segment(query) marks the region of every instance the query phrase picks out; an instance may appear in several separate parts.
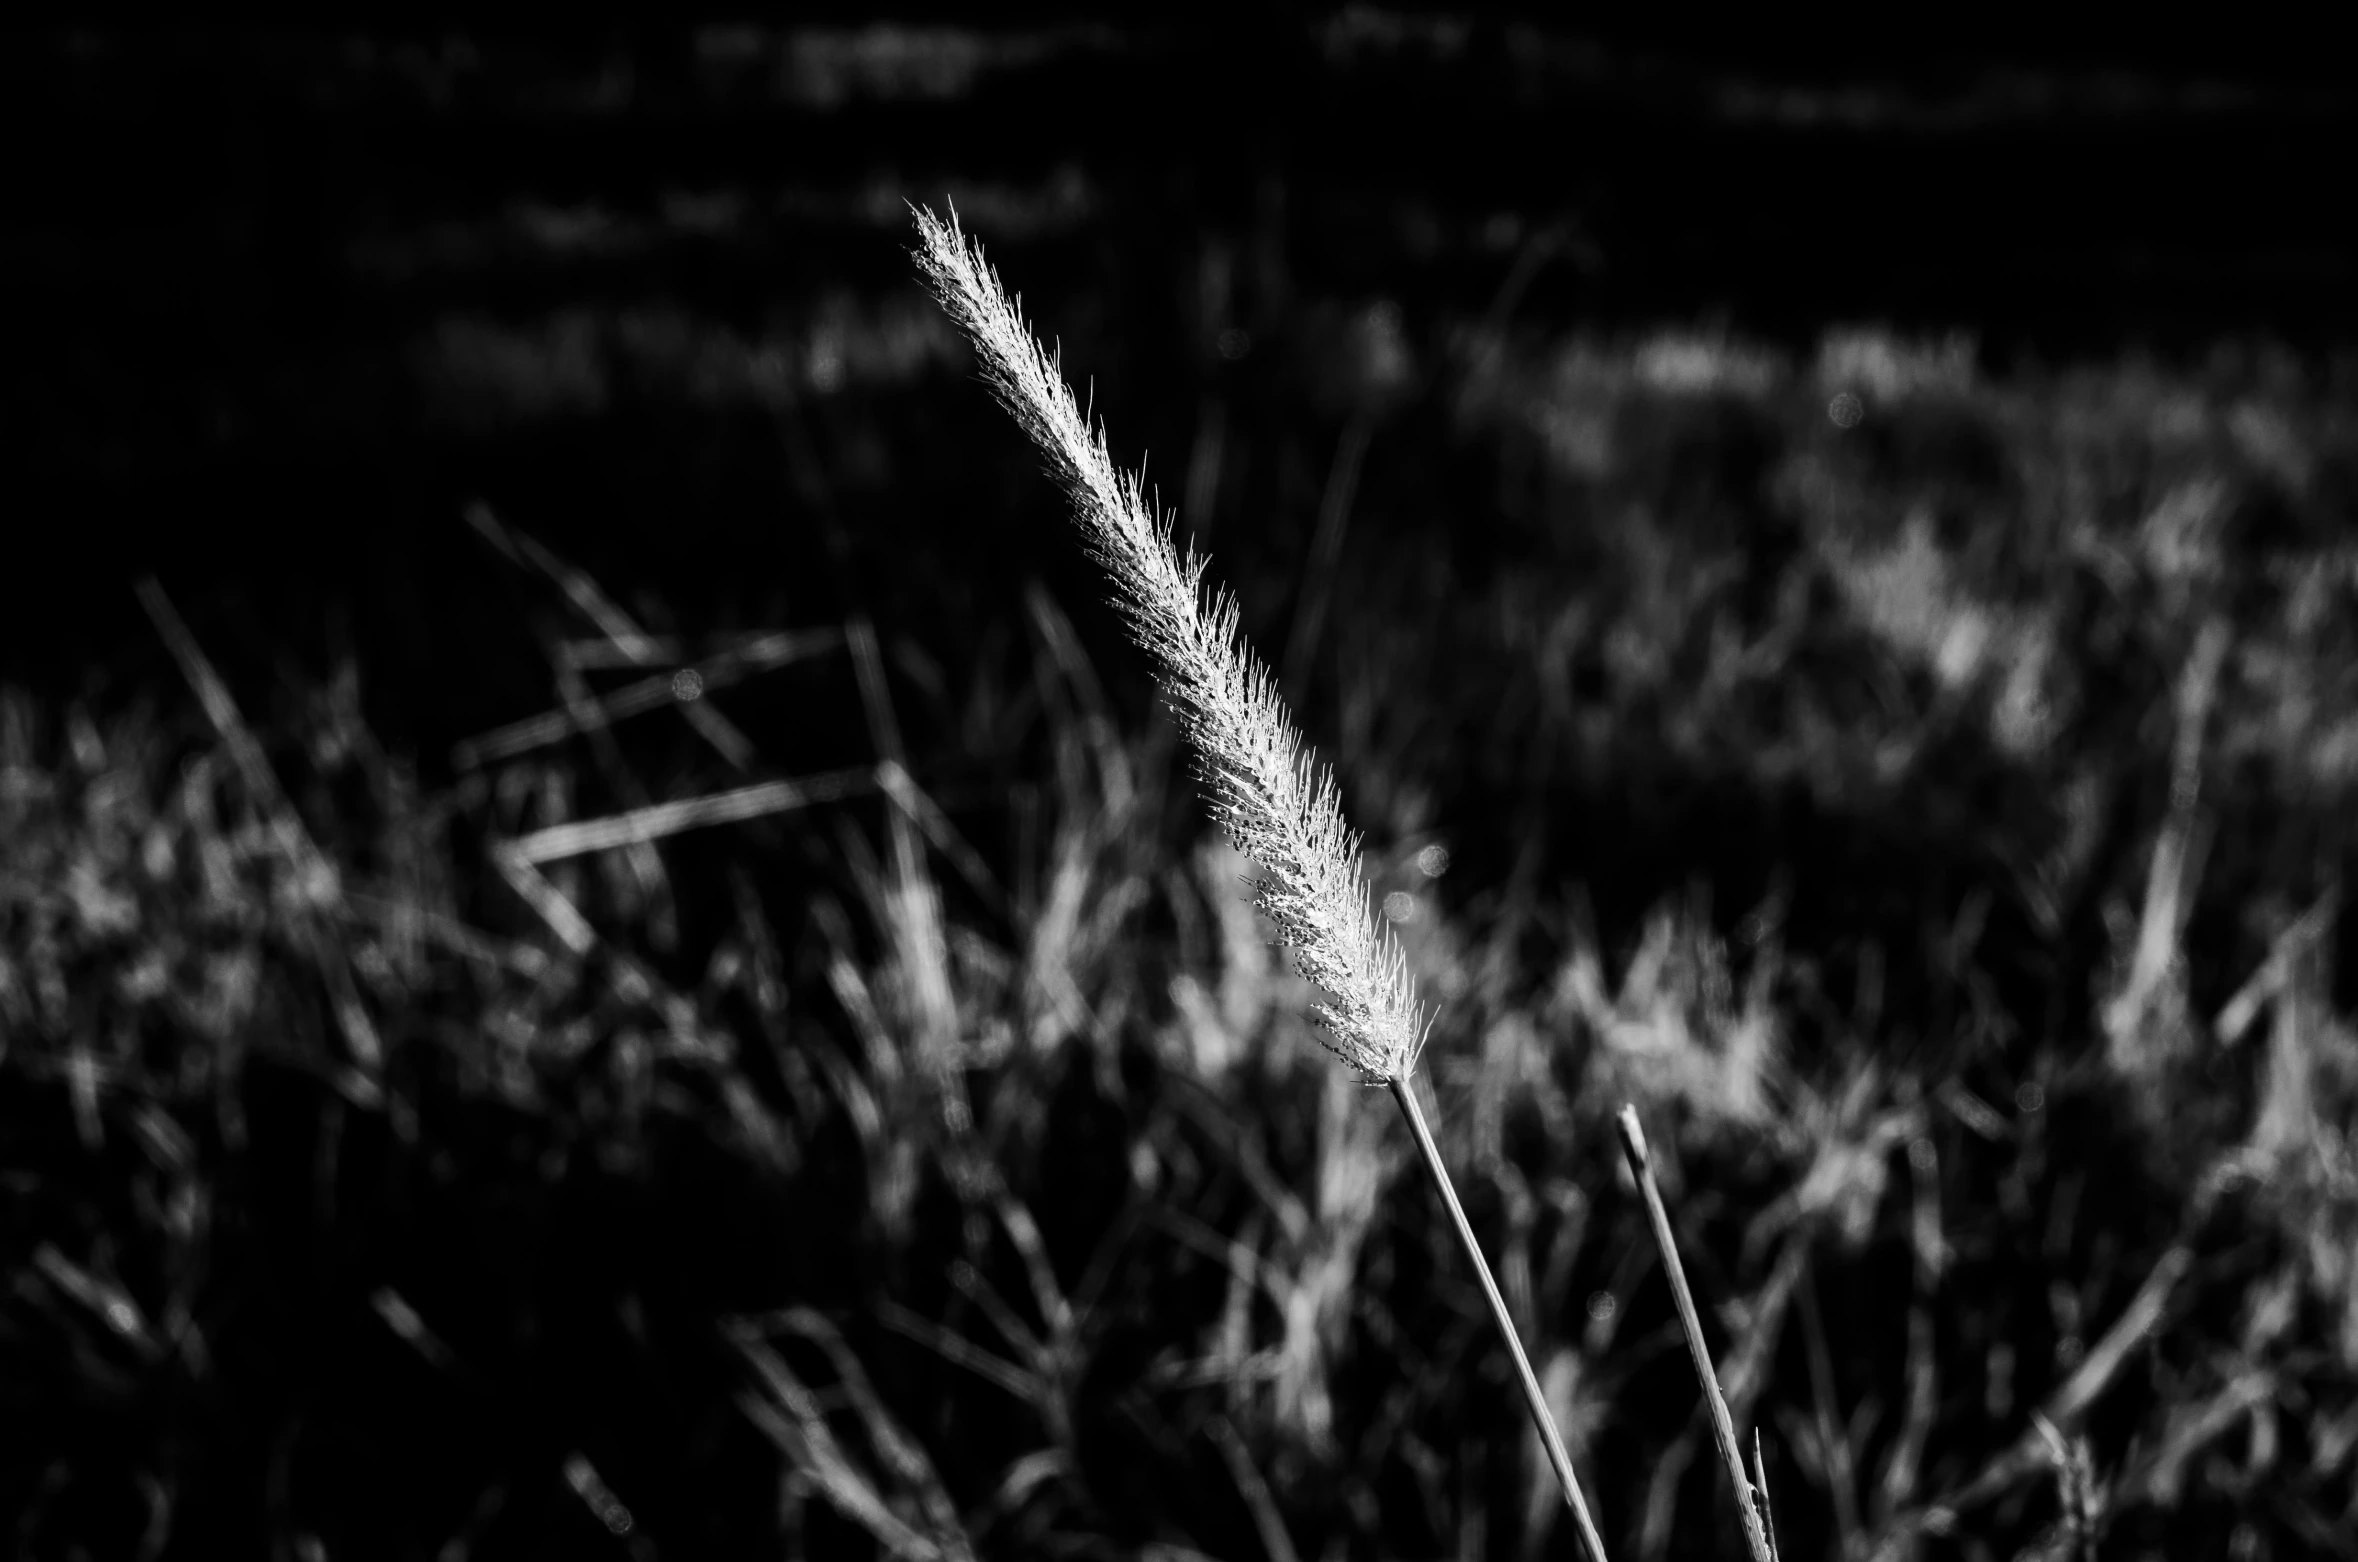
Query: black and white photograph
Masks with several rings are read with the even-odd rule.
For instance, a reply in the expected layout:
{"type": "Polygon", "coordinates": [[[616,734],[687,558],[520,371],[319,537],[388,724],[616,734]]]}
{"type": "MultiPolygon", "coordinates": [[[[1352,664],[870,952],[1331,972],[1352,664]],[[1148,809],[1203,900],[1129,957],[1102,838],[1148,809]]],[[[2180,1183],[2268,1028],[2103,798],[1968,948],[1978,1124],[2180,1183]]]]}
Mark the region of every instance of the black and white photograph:
{"type": "Polygon", "coordinates": [[[2358,131],[2358,55],[2297,14],[1439,8],[821,6],[750,16],[53,20],[0,34],[9,161],[0,269],[0,1552],[32,1562],[837,1562],[2358,1562],[2358,907],[2358,131]]]}

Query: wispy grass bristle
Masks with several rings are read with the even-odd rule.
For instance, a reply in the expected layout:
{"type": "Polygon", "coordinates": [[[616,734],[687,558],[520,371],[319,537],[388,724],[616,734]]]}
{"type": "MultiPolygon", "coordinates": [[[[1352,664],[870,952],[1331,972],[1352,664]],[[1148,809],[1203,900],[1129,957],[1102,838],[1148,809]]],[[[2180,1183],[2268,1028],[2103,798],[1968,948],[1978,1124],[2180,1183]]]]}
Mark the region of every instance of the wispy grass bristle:
{"type": "Polygon", "coordinates": [[[987,383],[1044,454],[1074,503],[1085,546],[1109,577],[1115,602],[1136,642],[1154,659],[1161,689],[1191,744],[1213,818],[1260,870],[1254,902],[1270,917],[1305,977],[1329,996],[1317,1012],[1329,1047],[1370,1083],[1389,1084],[1411,1074],[1427,1027],[1404,953],[1379,918],[1367,892],[1358,837],[1344,822],[1335,781],[1308,752],[1285,707],[1274,676],[1241,639],[1236,599],[1205,589],[1206,559],[1174,544],[1174,518],[1154,513],[1138,475],[1115,468],[1102,431],[1083,414],[1051,353],[1041,347],[980,250],[956,225],[919,208],[917,261],[940,302],[973,342],[987,383]]]}

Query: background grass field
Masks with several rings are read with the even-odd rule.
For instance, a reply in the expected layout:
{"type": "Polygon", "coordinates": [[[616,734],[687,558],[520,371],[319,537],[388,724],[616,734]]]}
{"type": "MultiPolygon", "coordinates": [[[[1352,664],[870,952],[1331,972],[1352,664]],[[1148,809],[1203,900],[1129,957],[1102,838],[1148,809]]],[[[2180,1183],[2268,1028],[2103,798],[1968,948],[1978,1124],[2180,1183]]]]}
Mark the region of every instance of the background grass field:
{"type": "MultiPolygon", "coordinates": [[[[499,443],[387,578],[460,628],[285,632],[165,567],[85,680],[33,679],[0,697],[0,1496],[26,1556],[1570,1556],[1550,1478],[1400,1124],[1314,1045],[1301,986],[1266,939],[1048,485],[911,279],[764,328],[600,303],[566,331],[459,310],[402,358],[449,439],[499,443]],[[637,524],[569,532],[568,507],[612,480],[637,524]],[[770,489],[708,481],[731,462],[765,467],[770,489]],[[772,510],[780,541],[713,540],[772,510]]],[[[1738,1424],[1761,1427],[1784,1556],[2358,1556],[2358,950],[2340,909],[2358,758],[2358,384],[2345,357],[2259,345],[2037,354],[1895,328],[1583,325],[1523,305],[1541,229],[1502,230],[1485,287],[1286,270],[1280,309],[1254,222],[1164,242],[1154,271],[1068,241],[1052,183],[1019,198],[951,190],[1114,431],[1209,550],[1369,842],[1375,888],[1441,1013],[1422,1069],[1438,1134],[1618,1557],[1732,1555],[1735,1525],[1611,1113],[1643,1114],[1738,1424]]]]}

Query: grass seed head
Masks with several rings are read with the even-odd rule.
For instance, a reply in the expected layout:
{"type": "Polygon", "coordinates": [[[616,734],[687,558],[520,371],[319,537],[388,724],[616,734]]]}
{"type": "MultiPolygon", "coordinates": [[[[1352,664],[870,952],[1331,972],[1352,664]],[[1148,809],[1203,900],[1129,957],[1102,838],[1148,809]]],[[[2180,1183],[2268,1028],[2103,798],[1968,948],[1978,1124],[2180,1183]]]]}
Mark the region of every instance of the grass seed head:
{"type": "Polygon", "coordinates": [[[968,334],[995,395],[1040,448],[1072,499],[1088,551],[1108,575],[1114,602],[1133,638],[1154,659],[1159,685],[1192,749],[1213,818],[1261,871],[1253,885],[1255,904],[1272,920],[1303,975],[1329,996],[1316,1010],[1330,1048],[1372,1083],[1407,1077],[1427,1028],[1404,955],[1368,900],[1358,837],[1344,823],[1335,782],[1301,743],[1270,672],[1241,640],[1237,603],[1225,593],[1205,594],[1206,560],[1175,545],[1172,518],[1150,507],[1139,476],[1114,467],[1103,433],[1080,410],[1053,354],[1043,349],[975,243],[962,234],[953,211],[947,222],[919,208],[917,264],[943,307],[968,334]]]}

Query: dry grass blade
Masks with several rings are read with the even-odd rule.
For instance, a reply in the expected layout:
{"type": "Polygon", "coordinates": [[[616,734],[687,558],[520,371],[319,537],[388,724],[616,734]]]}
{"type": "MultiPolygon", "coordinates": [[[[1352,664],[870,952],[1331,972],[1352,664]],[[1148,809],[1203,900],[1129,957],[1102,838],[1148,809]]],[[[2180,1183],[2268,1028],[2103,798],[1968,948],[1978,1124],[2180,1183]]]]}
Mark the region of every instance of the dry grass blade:
{"type": "Polygon", "coordinates": [[[1481,1284],[1589,1556],[1603,1562],[1605,1552],[1534,1374],[1408,1083],[1427,1028],[1403,951],[1374,912],[1361,866],[1359,838],[1344,823],[1336,783],[1305,750],[1270,672],[1243,641],[1234,599],[1205,591],[1206,562],[1190,548],[1183,557],[1174,542],[1174,520],[1149,508],[1140,477],[1115,469],[1102,430],[1082,413],[1052,356],[1043,350],[975,244],[956,225],[918,208],[918,264],[943,308],[965,329],[1001,402],[1039,447],[1073,500],[1089,552],[1107,573],[1133,639],[1154,659],[1160,687],[1196,753],[1198,769],[1214,818],[1261,871],[1254,900],[1295,954],[1297,968],[1330,1000],[1318,1009],[1328,1047],[1369,1082],[1390,1086],[1481,1284]]]}
{"type": "Polygon", "coordinates": [[[2100,1010],[2110,1065],[2125,1078],[2144,1078],[2163,1062],[2163,1054],[2184,1041],[2182,946],[2209,844],[2209,826],[2199,806],[2206,735],[2231,637],[2223,620],[2206,622],[2181,672],[2178,690],[2169,812],[2150,859],[2145,894],[2127,964],[2117,988],[2100,1010]]]}
{"type": "Polygon", "coordinates": [[[524,862],[535,865],[597,851],[648,842],[691,829],[745,820],[865,793],[878,785],[874,768],[863,766],[820,774],[800,781],[774,781],[709,795],[658,804],[605,817],[550,826],[506,842],[502,848],[524,862]]]}
{"type": "MultiPolygon", "coordinates": [[[[835,630],[773,633],[675,671],[642,679],[590,700],[584,710],[556,709],[504,725],[454,746],[452,764],[463,771],[553,745],[574,734],[611,725],[635,715],[693,701],[750,673],[786,666],[835,648],[844,638],[835,630]]],[[[635,659],[626,659],[625,666],[645,665],[635,659]]],[[[583,667],[583,659],[574,657],[575,668],[583,667]]]]}
{"type": "Polygon", "coordinates": [[[626,612],[608,598],[587,574],[567,565],[529,534],[506,526],[485,502],[475,501],[464,507],[464,518],[495,550],[518,565],[539,571],[558,587],[590,623],[610,640],[618,652],[637,664],[647,665],[659,659],[664,647],[641,630],[626,612]]]}
{"type": "Polygon", "coordinates": [[[928,1349],[946,1361],[968,1371],[1025,1404],[1037,1407],[1046,1405],[1052,1391],[1037,1376],[955,1332],[887,1299],[878,1305],[878,1322],[928,1349]]]}
{"type": "Polygon", "coordinates": [[[1862,1549],[1863,1521],[1859,1503],[1857,1455],[1839,1411],[1833,1359],[1814,1280],[1805,1280],[1800,1292],[1804,1359],[1811,1397],[1803,1424],[1807,1426],[1815,1464],[1832,1506],[1840,1556],[1857,1556],[1862,1549]]]}
{"type": "MultiPolygon", "coordinates": [[[[630,665],[653,667],[665,662],[669,648],[657,638],[646,634],[629,614],[605,595],[587,573],[565,563],[530,535],[501,522],[487,504],[477,501],[465,507],[465,520],[497,551],[515,563],[536,570],[555,584],[573,606],[608,639],[616,654],[630,665]]],[[[685,720],[733,769],[752,769],[754,753],[750,739],[716,710],[697,701],[679,705],[685,720]]]]}
{"type": "Polygon", "coordinates": [[[1006,893],[979,852],[963,837],[942,807],[920,787],[901,764],[890,759],[878,763],[875,773],[878,786],[894,804],[918,828],[935,851],[945,858],[965,882],[995,909],[1005,909],[1006,893]]]}
{"type": "Polygon", "coordinates": [[[2240,1042],[2256,1020],[2262,1008],[2285,990],[2301,959],[2331,933],[2339,911],[2340,887],[2337,881],[2276,937],[2265,960],[2220,1010],[2212,1027],[2221,1044],[2232,1046],[2240,1042]]]}
{"type": "Polygon", "coordinates": [[[460,1370],[456,1354],[400,1291],[389,1285],[379,1287],[370,1295],[370,1306],[387,1327],[435,1370],[448,1373],[460,1370]]]}
{"type": "Polygon", "coordinates": [[[575,1449],[565,1460],[563,1474],[567,1484],[581,1502],[609,1533],[619,1538],[630,1536],[635,1527],[635,1521],[629,1510],[585,1454],[575,1449]]]}
{"type": "Polygon", "coordinates": [[[1219,1416],[1210,1421],[1209,1432],[1250,1514],[1269,1562],[1299,1562],[1299,1556],[1267,1483],[1255,1464],[1243,1439],[1226,1416],[1219,1416]]]}
{"type": "Polygon", "coordinates": [[[878,776],[900,778],[905,784],[887,788],[892,804],[885,817],[891,871],[883,907],[901,968],[915,1001],[921,1059],[939,1094],[938,1108],[953,1138],[950,1171],[971,1207],[980,1204],[972,1157],[959,1148],[973,1128],[960,1076],[950,1059],[957,1027],[956,1001],[950,979],[944,913],[938,886],[924,867],[919,821],[905,802],[915,789],[906,783],[905,752],[872,625],[864,616],[856,616],[846,624],[846,643],[878,761],[878,776]]]}
{"type": "Polygon", "coordinates": [[[2062,1553],[2074,1562],[2095,1562],[2095,1525],[2093,1479],[2089,1457],[2084,1439],[2067,1440],[2047,1417],[2033,1413],[2034,1426],[2056,1468],[2063,1535],[2062,1553]]]}
{"type": "Polygon", "coordinates": [[[1280,666],[1284,684],[1300,698],[1325,625],[1351,509],[1374,429],[1373,418],[1365,412],[1354,418],[1340,439],[1304,572],[1301,599],[1280,666]]]}
{"type": "Polygon", "coordinates": [[[1907,1398],[1901,1428],[1887,1455],[1877,1490],[1876,1522],[1881,1527],[1913,1497],[1939,1404],[1933,1310],[1947,1256],[1939,1203],[1937,1149],[1929,1135],[1918,1135],[1909,1147],[1912,1184],[1911,1246],[1915,1270],[1907,1323],[1907,1398]]]}
{"type": "Polygon", "coordinates": [[[345,897],[358,925],[388,926],[400,918],[409,918],[420,938],[464,960],[484,973],[509,973],[529,981],[537,980],[546,968],[546,954],[531,945],[500,939],[473,927],[447,913],[409,901],[363,891],[351,891],[345,897]]]}
{"type": "Polygon", "coordinates": [[[1295,1551],[1295,1538],[1285,1530],[1285,1519],[1258,1465],[1252,1464],[1252,1449],[1248,1449],[1241,1434],[1226,1416],[1213,1416],[1210,1431],[1222,1462],[1229,1466],[1229,1478],[1236,1482],[1236,1494],[1245,1500],[1245,1508],[1252,1516],[1252,1527],[1262,1538],[1262,1552],[1272,1562],[1302,1562],[1302,1554],[1295,1551]]]}
{"type": "MultiPolygon", "coordinates": [[[[2088,1409],[2102,1395],[2133,1354],[2164,1323],[2179,1287],[2193,1267],[2193,1251],[2183,1239],[2166,1251],[2114,1324],[2088,1352],[2070,1378],[2052,1394],[2037,1414],[2061,1430],[2076,1430],[2088,1409]]],[[[2034,1424],[1971,1481],[1931,1503],[1898,1517],[1866,1551],[1876,1558],[1900,1555],[1913,1536],[1924,1531],[1947,1532],[1960,1516],[1990,1502],[2048,1463],[2047,1445],[2034,1424]]]]}
{"type": "Polygon", "coordinates": [[[339,1082],[360,1105],[375,1105],[382,1095],[377,1080],[383,1064],[383,1044],[362,1002],[343,945],[319,914],[340,909],[341,890],[337,875],[303,825],[225,684],[156,580],[146,576],[135,588],[145,610],[185,675],[271,829],[283,857],[297,877],[308,913],[300,922],[313,957],[327,985],[333,1011],[355,1068],[339,1082]]]}
{"type": "Polygon", "coordinates": [[[51,1244],[44,1243],[35,1251],[31,1267],[59,1292],[103,1324],[116,1337],[133,1347],[141,1356],[151,1361],[161,1359],[166,1350],[143,1311],[123,1286],[74,1262],[51,1244]]]}
{"type": "Polygon", "coordinates": [[[1758,1562],[1774,1562],[1757,1493],[1748,1479],[1730,1413],[1716,1379],[1711,1357],[1677,1250],[1675,1238],[1652,1166],[1650,1152],[1633,1107],[1625,1106],[1616,1117],[1630,1169],[1639,1186],[1672,1289],[1674,1301],[1711,1416],[1715,1439],[1735,1492],[1750,1554],[1758,1562]]]}
{"type": "MultiPolygon", "coordinates": [[[[2193,1268],[2193,1253],[2183,1241],[2166,1252],[2115,1323],[2088,1352],[2074,1372],[2041,1409],[2041,1414],[2061,1429],[2076,1429],[2084,1415],[2141,1345],[2161,1326],[2180,1283],[2193,1268]]],[[[2045,1445],[2034,1427],[2021,1435],[2013,1446],[1964,1490],[1942,1505],[1962,1511],[1996,1495],[2044,1463],[2045,1445]]]]}
{"type": "MultiPolygon", "coordinates": [[[[2242,1369],[2171,1424],[2161,1445],[2140,1461],[2122,1482],[2124,1505],[2146,1504],[2174,1510],[2183,1502],[2189,1469],[2207,1449],[2260,1407],[2276,1399],[2282,1389],[2277,1374],[2269,1369],[2242,1369]]],[[[2075,1499],[2069,1483],[2075,1478],[2069,1459],[2057,1465],[2066,1506],[2075,1499]]],[[[2075,1437],[2066,1450],[2078,1448],[2085,1440],[2075,1437]]]]}
{"type": "Polygon", "coordinates": [[[862,1526],[888,1554],[932,1562],[972,1562],[973,1553],[955,1506],[930,1460],[890,1412],[831,1324],[811,1310],[798,1308],[765,1320],[743,1320],[733,1327],[734,1341],[756,1374],[760,1387],[741,1398],[742,1408],[837,1511],[862,1526]],[[824,1398],[807,1385],[770,1341],[775,1332],[799,1337],[826,1357],[835,1374],[834,1392],[824,1398]],[[839,1405],[865,1437],[867,1459],[830,1422],[830,1404],[839,1405]]]}
{"type": "Polygon", "coordinates": [[[661,664],[680,664],[689,659],[680,641],[674,636],[655,635],[634,646],[620,647],[605,637],[560,640],[552,648],[558,661],[579,671],[603,671],[632,670],[647,667],[646,653],[652,652],[661,664]]]}
{"type": "MultiPolygon", "coordinates": [[[[596,701],[583,674],[553,654],[552,669],[559,701],[584,733],[594,762],[624,809],[649,807],[651,798],[608,727],[596,721],[596,701]]],[[[669,944],[676,935],[676,913],[665,867],[651,842],[627,842],[621,854],[623,868],[632,886],[632,897],[646,913],[649,935],[660,944],[669,944]]]]}
{"type": "Polygon", "coordinates": [[[491,855],[495,868],[514,891],[546,925],[574,956],[586,956],[598,943],[596,932],[572,901],[533,866],[510,842],[493,845],[491,855]]]}

